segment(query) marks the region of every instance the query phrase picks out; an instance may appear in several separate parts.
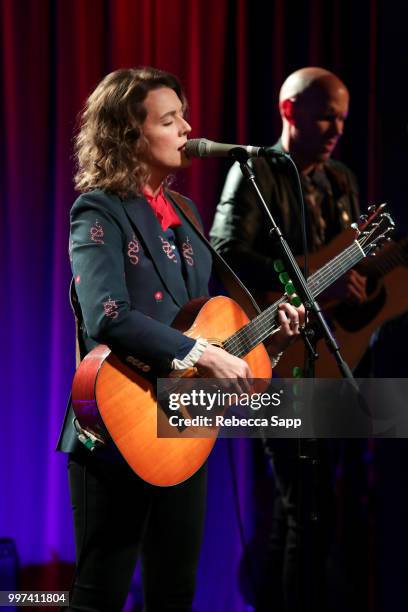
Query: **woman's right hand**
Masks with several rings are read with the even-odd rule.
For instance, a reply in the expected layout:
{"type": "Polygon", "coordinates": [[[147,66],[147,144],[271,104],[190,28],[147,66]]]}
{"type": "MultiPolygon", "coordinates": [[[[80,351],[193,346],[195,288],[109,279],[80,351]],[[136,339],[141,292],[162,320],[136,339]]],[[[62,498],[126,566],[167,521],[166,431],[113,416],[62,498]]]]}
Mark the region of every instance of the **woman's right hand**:
{"type": "Polygon", "coordinates": [[[236,393],[250,393],[253,375],[249,366],[244,360],[230,354],[223,349],[209,344],[195,365],[200,376],[207,378],[215,378],[224,380],[220,385],[229,389],[233,388],[236,393]]]}

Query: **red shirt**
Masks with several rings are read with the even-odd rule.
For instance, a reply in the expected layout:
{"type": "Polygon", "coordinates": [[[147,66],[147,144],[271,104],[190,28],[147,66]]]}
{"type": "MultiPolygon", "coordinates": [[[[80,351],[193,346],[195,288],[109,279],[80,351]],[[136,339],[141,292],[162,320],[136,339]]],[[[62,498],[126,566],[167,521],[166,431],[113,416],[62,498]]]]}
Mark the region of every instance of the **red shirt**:
{"type": "Polygon", "coordinates": [[[162,185],[157,195],[153,196],[144,190],[143,191],[144,196],[152,208],[163,230],[166,231],[171,226],[181,225],[181,221],[174,208],[170,202],[165,197],[162,185]]]}

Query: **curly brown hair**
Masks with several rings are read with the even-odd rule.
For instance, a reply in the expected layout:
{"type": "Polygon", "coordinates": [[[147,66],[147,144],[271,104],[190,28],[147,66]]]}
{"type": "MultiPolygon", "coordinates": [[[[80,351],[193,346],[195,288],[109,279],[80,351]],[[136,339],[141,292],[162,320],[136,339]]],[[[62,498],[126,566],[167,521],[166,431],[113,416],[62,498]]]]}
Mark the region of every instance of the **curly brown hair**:
{"type": "Polygon", "coordinates": [[[121,69],[108,74],[98,85],[88,99],[79,119],[79,128],[75,141],[75,153],[77,164],[77,171],[74,178],[76,188],[82,192],[97,188],[114,193],[123,198],[140,192],[147,179],[147,169],[141,158],[149,146],[140,129],[146,117],[147,113],[143,103],[149,91],[165,87],[173,89],[185,107],[186,100],[178,79],[170,73],[150,67],[144,67],[133,69],[121,69]]]}

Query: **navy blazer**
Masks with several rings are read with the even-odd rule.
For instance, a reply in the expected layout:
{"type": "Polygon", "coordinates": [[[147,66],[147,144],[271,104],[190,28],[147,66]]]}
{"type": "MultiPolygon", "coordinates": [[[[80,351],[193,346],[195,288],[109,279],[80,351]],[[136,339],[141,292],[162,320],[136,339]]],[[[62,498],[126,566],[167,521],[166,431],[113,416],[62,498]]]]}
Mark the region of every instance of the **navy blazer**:
{"type": "MultiPolygon", "coordinates": [[[[112,350],[129,357],[157,375],[167,373],[175,356],[185,355],[195,342],[170,326],[181,307],[194,298],[208,294],[208,285],[212,264],[211,254],[201,235],[175,203],[182,225],[174,228],[177,250],[173,250],[149,203],[142,196],[124,200],[100,190],[95,190],[79,196],[71,210],[70,254],[75,288],[81,310],[80,343],[86,353],[99,343],[107,344],[112,350]]],[[[69,405],[58,445],[59,451],[72,452],[77,446],[77,439],[72,425],[73,413],[69,405]]],[[[196,207],[189,201],[194,213],[198,217],[196,207]]]]}

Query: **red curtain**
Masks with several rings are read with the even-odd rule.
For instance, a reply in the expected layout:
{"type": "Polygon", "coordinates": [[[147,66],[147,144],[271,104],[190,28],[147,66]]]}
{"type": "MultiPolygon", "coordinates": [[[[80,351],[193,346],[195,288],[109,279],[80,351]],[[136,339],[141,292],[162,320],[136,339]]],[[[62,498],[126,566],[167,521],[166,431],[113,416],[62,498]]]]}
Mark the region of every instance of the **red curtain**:
{"type": "MultiPolygon", "coordinates": [[[[174,72],[182,81],[189,100],[192,137],[259,145],[273,143],[281,132],[276,100],[281,83],[290,72],[305,65],[318,65],[331,69],[344,79],[351,92],[350,118],[337,154],[356,171],[361,184],[363,208],[366,199],[389,199],[401,226],[408,227],[405,201],[407,150],[406,80],[408,57],[403,47],[407,36],[408,4],[373,0],[271,0],[262,3],[249,0],[0,0],[0,71],[3,95],[0,101],[0,258],[2,289],[0,307],[3,390],[0,436],[0,489],[8,499],[0,508],[0,534],[15,538],[23,566],[73,560],[73,541],[64,459],[53,452],[74,368],[74,329],[66,295],[70,276],[67,253],[68,213],[74,199],[72,145],[76,117],[89,93],[106,73],[121,67],[149,64],[174,72]]],[[[222,444],[217,456],[217,472],[210,481],[209,514],[211,521],[202,555],[197,611],[245,610],[245,599],[238,579],[241,550],[231,490],[231,474],[222,444]]],[[[229,162],[220,160],[195,160],[191,168],[177,178],[178,188],[196,201],[208,229],[229,162]]],[[[258,517],[252,513],[250,465],[242,448],[238,447],[240,499],[247,510],[248,538],[258,517]]],[[[51,576],[46,585],[57,587],[59,581],[51,576]]]]}

